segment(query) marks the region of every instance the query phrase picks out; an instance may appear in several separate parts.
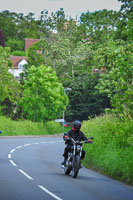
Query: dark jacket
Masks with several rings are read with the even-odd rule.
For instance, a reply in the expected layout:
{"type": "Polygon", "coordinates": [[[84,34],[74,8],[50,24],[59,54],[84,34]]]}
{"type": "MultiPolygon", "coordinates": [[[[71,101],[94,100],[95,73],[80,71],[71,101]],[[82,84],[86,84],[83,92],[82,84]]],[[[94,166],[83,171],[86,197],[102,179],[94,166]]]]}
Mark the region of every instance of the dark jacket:
{"type": "MultiPolygon", "coordinates": [[[[83,140],[83,141],[87,140],[87,138],[82,131],[75,131],[75,130],[73,127],[72,130],[69,131],[65,134],[69,137],[72,138],[76,141],[80,141],[83,140]]],[[[68,142],[66,139],[66,144],[69,144],[70,146],[71,142],[71,141],[68,140],[68,142]]]]}

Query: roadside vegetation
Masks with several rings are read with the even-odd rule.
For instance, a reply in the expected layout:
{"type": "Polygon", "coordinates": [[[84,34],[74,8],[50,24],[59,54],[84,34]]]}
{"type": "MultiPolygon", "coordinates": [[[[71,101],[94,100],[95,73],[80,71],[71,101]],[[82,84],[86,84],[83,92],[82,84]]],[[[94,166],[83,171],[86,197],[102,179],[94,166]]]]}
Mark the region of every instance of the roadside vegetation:
{"type": "Polygon", "coordinates": [[[34,135],[32,136],[39,135],[37,136],[41,135],[41,136],[45,135],[58,134],[64,132],[62,131],[67,131],[67,129],[62,127],[60,123],[52,121],[49,121],[45,123],[39,123],[37,122],[35,123],[27,120],[15,121],[12,120],[3,116],[0,116],[0,130],[2,131],[2,135],[1,133],[0,137],[5,136],[23,136],[34,135]]]}
{"type": "Polygon", "coordinates": [[[122,181],[128,184],[129,184],[133,185],[133,121],[131,117],[129,116],[121,116],[117,117],[113,115],[110,115],[106,114],[106,115],[92,119],[83,122],[82,129],[86,136],[93,136],[94,138],[93,142],[92,144],[84,145],[84,149],[86,150],[86,156],[83,162],[85,166],[101,172],[109,176],[122,181]]]}

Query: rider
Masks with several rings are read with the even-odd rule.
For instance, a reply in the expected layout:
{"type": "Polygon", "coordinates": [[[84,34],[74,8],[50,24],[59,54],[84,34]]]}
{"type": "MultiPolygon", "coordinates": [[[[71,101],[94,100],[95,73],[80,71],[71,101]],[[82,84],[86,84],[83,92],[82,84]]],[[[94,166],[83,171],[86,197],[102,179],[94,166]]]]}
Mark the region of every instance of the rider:
{"type": "MultiPolygon", "coordinates": [[[[71,148],[72,144],[71,141],[66,139],[67,140],[65,140],[65,136],[69,136],[67,137],[72,138],[76,141],[79,141],[80,143],[81,140],[89,142],[87,138],[82,131],[80,131],[81,126],[81,122],[77,120],[75,122],[74,120],[73,128],[66,133],[64,133],[63,139],[67,142],[65,142],[66,146],[66,148],[65,146],[63,157],[64,155],[64,162],[63,160],[62,165],[65,165],[66,163],[67,158],[68,156],[68,152],[72,151],[71,150],[71,148]]],[[[82,154],[81,158],[82,160],[85,156],[85,152],[86,151],[82,150],[82,154]]]]}

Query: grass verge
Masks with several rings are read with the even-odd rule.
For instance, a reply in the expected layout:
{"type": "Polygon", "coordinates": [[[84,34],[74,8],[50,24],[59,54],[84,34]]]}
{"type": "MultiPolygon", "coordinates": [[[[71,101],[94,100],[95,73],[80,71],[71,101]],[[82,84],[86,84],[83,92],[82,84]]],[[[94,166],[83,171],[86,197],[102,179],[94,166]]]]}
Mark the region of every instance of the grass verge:
{"type": "Polygon", "coordinates": [[[25,120],[21,121],[14,121],[8,118],[8,119],[2,116],[0,116],[0,130],[2,131],[2,135],[1,133],[0,137],[5,136],[15,136],[32,135],[45,135],[56,134],[61,133],[66,131],[66,129],[62,127],[59,123],[52,121],[46,122],[45,124],[41,123],[34,123],[30,121],[25,120]]]}
{"type": "Polygon", "coordinates": [[[82,126],[82,130],[88,137],[93,135],[94,139],[94,140],[93,144],[88,145],[84,145],[84,148],[86,152],[86,156],[83,162],[83,164],[87,167],[92,168],[101,172],[109,176],[118,180],[120,180],[128,184],[133,185],[133,130],[133,120],[130,118],[122,116],[121,118],[119,117],[115,117],[112,115],[105,115],[88,121],[84,121],[82,126]]]}

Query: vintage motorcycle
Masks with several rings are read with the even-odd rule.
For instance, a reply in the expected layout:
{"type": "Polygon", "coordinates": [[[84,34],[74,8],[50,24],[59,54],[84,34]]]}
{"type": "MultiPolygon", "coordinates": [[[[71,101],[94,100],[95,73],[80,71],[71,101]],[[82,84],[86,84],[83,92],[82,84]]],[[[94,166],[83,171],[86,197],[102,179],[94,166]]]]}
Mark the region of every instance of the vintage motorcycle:
{"type": "Polygon", "coordinates": [[[82,168],[81,165],[81,159],[82,151],[82,147],[84,143],[91,143],[93,142],[89,139],[93,139],[95,138],[91,137],[86,141],[81,142],[77,141],[76,141],[72,138],[67,137],[69,136],[65,136],[63,137],[67,140],[71,140],[72,144],[71,148],[71,152],[68,153],[68,157],[66,161],[66,164],[64,165],[62,165],[63,170],[64,168],[64,173],[67,175],[71,174],[69,173],[72,172],[72,177],[75,178],[77,177],[78,173],[80,168],[82,168]]]}

